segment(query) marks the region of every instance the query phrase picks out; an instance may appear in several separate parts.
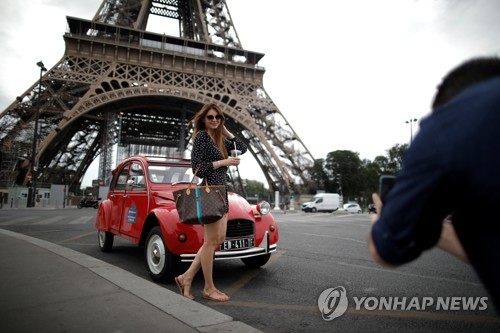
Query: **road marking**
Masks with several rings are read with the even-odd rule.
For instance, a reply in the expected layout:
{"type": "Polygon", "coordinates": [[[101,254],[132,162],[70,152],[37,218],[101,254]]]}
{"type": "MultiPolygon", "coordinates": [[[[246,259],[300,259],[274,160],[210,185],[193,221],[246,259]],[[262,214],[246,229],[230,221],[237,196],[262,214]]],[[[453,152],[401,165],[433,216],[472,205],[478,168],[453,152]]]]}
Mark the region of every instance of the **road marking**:
{"type": "MultiPolygon", "coordinates": [[[[98,233],[95,231],[91,231],[93,232],[90,232],[83,234],[67,239],[57,242],[58,243],[65,243],[69,242],[83,238],[93,235],[95,235],[98,233]]],[[[87,245],[89,244],[84,244],[87,245]]]]}
{"type": "Polygon", "coordinates": [[[353,217],[358,217],[363,218],[368,216],[365,214],[353,214],[355,213],[351,214],[347,213],[347,214],[338,215],[336,216],[340,218],[353,217]]]}
{"type": "Polygon", "coordinates": [[[45,225],[57,222],[63,219],[67,218],[67,216],[65,215],[59,215],[53,217],[44,219],[37,222],[32,223],[32,225],[45,225]]]}
{"type": "Polygon", "coordinates": [[[1,222],[2,225],[10,225],[17,224],[25,222],[30,222],[28,221],[34,220],[39,218],[39,216],[27,216],[23,217],[15,219],[5,222],[1,222]]]}
{"type": "Polygon", "coordinates": [[[69,224],[85,224],[89,222],[95,218],[95,216],[91,216],[93,215],[89,216],[82,216],[68,223],[69,224]]]}
{"type": "Polygon", "coordinates": [[[328,238],[346,240],[356,242],[356,243],[367,244],[367,242],[366,240],[362,241],[356,239],[344,237],[340,237],[334,236],[317,234],[307,233],[298,233],[290,232],[288,233],[296,234],[313,236],[320,237],[324,237],[328,238]]]}
{"type": "Polygon", "coordinates": [[[414,274],[400,271],[392,269],[387,269],[375,267],[367,266],[356,264],[352,264],[344,262],[335,262],[334,264],[352,267],[357,268],[379,271],[386,273],[406,276],[411,277],[421,278],[440,281],[450,282],[462,284],[469,285],[477,287],[482,285],[479,283],[472,282],[460,280],[448,278],[439,277],[426,275],[414,274]]]}
{"type": "Polygon", "coordinates": [[[348,215],[336,215],[321,213],[310,213],[306,214],[291,214],[284,217],[280,215],[276,220],[278,224],[287,224],[304,225],[319,224],[323,225],[324,224],[329,223],[337,225],[346,225],[360,227],[371,227],[370,219],[368,215],[364,214],[354,215],[356,214],[348,215]],[[346,221],[345,218],[352,218],[352,221],[346,221]],[[313,217],[317,220],[312,221],[309,217],[313,217]]]}

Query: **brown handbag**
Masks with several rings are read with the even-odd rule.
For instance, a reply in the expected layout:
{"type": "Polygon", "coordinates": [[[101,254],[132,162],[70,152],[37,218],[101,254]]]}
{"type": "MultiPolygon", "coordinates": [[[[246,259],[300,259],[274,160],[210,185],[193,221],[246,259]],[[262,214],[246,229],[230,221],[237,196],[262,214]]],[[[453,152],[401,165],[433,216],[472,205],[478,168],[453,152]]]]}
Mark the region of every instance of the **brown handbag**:
{"type": "Polygon", "coordinates": [[[223,185],[217,185],[193,186],[193,182],[196,176],[198,169],[197,169],[188,187],[184,189],[178,190],[173,192],[176,204],[177,211],[182,223],[189,224],[208,224],[213,223],[221,219],[226,212],[226,187],[223,185]]]}

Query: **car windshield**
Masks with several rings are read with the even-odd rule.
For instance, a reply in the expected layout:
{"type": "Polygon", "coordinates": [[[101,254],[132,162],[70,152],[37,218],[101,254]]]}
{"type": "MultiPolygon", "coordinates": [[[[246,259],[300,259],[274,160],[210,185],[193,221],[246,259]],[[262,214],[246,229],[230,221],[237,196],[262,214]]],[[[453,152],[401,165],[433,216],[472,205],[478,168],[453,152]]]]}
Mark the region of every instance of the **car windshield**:
{"type": "MultiPolygon", "coordinates": [[[[148,168],[149,178],[152,183],[165,184],[185,183],[189,183],[193,176],[192,170],[189,165],[183,166],[173,166],[157,164],[150,164],[148,168]]],[[[195,185],[199,182],[199,179],[197,176],[194,180],[195,185]]]]}

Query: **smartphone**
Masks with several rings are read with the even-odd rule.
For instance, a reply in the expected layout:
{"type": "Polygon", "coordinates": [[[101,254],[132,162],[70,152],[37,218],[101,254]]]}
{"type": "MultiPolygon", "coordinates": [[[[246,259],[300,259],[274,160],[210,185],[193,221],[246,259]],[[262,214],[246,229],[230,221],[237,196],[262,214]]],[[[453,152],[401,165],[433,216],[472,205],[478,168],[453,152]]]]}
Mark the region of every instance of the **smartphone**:
{"type": "Polygon", "coordinates": [[[384,175],[379,177],[379,195],[382,201],[383,202],[384,202],[388,192],[391,190],[394,185],[396,180],[395,176],[384,175]]]}

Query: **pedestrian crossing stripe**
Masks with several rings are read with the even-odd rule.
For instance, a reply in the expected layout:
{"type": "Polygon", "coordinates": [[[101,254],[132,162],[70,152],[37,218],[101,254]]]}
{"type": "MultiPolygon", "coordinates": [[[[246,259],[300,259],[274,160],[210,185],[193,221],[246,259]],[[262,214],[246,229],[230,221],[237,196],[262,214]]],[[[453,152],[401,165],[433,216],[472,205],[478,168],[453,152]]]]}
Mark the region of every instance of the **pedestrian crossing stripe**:
{"type": "Polygon", "coordinates": [[[49,218],[44,219],[34,223],[31,224],[33,225],[45,225],[54,223],[64,219],[68,217],[64,216],[58,215],[60,216],[56,216],[49,218]]]}
{"type": "Polygon", "coordinates": [[[82,216],[69,222],[68,224],[85,224],[90,221],[95,219],[95,216],[82,216]]]}
{"type": "Polygon", "coordinates": [[[40,216],[26,216],[13,219],[4,220],[3,217],[0,221],[0,226],[15,225],[25,224],[26,225],[48,225],[57,223],[62,224],[72,224],[70,225],[92,223],[96,220],[94,215],[89,215],[83,216],[76,218],[70,215],[59,215],[39,220],[40,216]]]}

